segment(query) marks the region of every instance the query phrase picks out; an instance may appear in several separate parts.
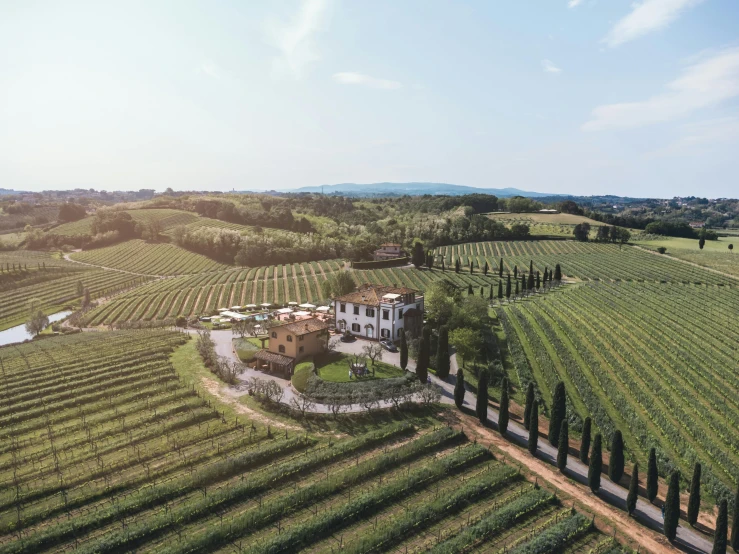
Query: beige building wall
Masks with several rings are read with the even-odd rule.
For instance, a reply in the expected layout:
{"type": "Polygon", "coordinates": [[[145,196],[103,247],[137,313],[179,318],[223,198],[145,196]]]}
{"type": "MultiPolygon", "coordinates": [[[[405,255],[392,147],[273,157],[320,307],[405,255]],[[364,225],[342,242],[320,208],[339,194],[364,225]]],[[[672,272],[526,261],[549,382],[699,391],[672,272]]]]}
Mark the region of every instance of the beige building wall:
{"type": "Polygon", "coordinates": [[[324,352],[325,339],[323,339],[327,334],[327,330],[320,330],[302,335],[296,335],[284,328],[280,327],[275,327],[270,330],[269,351],[294,358],[298,362],[307,356],[315,355],[324,352]],[[284,346],[284,351],[280,351],[280,346],[284,346]]]}

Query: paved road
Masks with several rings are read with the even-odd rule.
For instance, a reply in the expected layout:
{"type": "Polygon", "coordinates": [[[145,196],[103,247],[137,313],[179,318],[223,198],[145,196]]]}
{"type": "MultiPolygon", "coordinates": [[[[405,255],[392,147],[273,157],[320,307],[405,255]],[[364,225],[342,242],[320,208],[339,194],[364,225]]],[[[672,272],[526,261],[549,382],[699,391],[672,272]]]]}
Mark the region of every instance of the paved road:
{"type": "MultiPolygon", "coordinates": [[[[682,525],[678,527],[675,545],[687,552],[709,554],[712,550],[712,542],[693,530],[682,525]]],[[[641,496],[638,501],[634,517],[642,525],[662,533],[663,527],[661,509],[647,502],[641,496]]],[[[604,474],[597,496],[606,502],[620,509],[625,509],[627,489],[613,483],[604,474]]],[[[431,381],[442,388],[441,403],[454,404],[453,394],[458,366],[456,356],[452,353],[450,376],[445,382],[431,374],[431,381]]],[[[232,331],[213,331],[211,335],[216,345],[217,353],[230,359],[238,361],[232,347],[232,331]]],[[[241,378],[245,380],[252,376],[274,380],[284,388],[285,392],[282,402],[288,404],[298,394],[287,380],[249,369],[241,378]]],[[[587,485],[588,466],[581,463],[578,457],[569,455],[566,474],[583,485],[587,485]]],[[[528,445],[528,431],[514,421],[509,421],[507,439],[524,447],[528,445]]],[[[547,438],[539,438],[537,457],[556,466],[557,449],[550,445],[547,438]]],[[[336,350],[352,354],[360,353],[367,342],[362,340],[358,340],[352,343],[340,343],[336,350]]],[[[463,405],[471,410],[475,410],[476,396],[467,389],[463,405]]],[[[385,351],[383,355],[383,362],[399,365],[399,354],[385,351]]],[[[498,425],[498,411],[488,408],[488,425],[496,429],[498,425]]],[[[330,413],[328,406],[317,403],[312,411],[316,413],[330,413]]],[[[347,411],[358,412],[363,410],[362,405],[351,405],[347,411]]],[[[416,370],[412,360],[409,360],[408,370],[416,370]]],[[[390,407],[392,403],[386,402],[379,407],[390,407]]]]}

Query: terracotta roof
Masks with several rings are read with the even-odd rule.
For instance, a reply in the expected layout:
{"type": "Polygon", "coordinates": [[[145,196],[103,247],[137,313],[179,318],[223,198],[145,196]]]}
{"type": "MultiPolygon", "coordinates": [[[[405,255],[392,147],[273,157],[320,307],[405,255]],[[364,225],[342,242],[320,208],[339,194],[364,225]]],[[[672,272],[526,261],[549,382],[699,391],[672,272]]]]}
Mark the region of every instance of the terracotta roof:
{"type": "Polygon", "coordinates": [[[296,335],[303,335],[323,330],[328,329],[328,324],[325,322],[316,318],[309,318],[279,326],[279,328],[283,328],[296,335]]]}
{"type": "Polygon", "coordinates": [[[263,361],[278,364],[276,365],[286,366],[290,365],[294,363],[294,359],[290,357],[263,349],[261,349],[254,354],[254,358],[263,361]]]}
{"type": "Polygon", "coordinates": [[[404,295],[418,292],[416,290],[404,287],[394,287],[369,284],[361,285],[358,290],[335,299],[342,302],[372,306],[379,306],[381,298],[387,294],[395,294],[404,295]]]}

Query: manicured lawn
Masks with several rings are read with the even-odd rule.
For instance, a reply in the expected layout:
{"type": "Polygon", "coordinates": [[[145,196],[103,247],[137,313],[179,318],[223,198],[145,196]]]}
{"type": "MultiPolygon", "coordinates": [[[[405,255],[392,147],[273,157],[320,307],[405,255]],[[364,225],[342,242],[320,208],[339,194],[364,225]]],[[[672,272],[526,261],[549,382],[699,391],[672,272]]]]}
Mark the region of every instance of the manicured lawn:
{"type": "MultiPolygon", "coordinates": [[[[339,382],[349,382],[349,359],[353,357],[346,354],[335,352],[316,357],[315,362],[318,373],[321,378],[326,381],[339,382]]],[[[385,363],[379,361],[375,363],[374,372],[374,378],[372,375],[372,366],[371,361],[367,360],[367,365],[370,375],[360,379],[364,380],[402,377],[404,374],[403,370],[393,365],[385,363]]]]}

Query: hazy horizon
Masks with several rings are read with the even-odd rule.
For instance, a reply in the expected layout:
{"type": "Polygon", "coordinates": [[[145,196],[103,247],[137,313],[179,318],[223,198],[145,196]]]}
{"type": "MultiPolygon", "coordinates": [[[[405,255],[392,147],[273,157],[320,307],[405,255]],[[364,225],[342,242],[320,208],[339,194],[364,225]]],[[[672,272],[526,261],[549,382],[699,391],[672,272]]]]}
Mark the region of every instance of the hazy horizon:
{"type": "Polygon", "coordinates": [[[533,3],[374,2],[370,5],[329,0],[293,0],[266,3],[134,2],[116,5],[80,1],[7,3],[0,7],[0,44],[6,54],[0,61],[0,182],[1,188],[36,191],[70,188],[241,191],[283,190],[340,183],[431,182],[485,188],[511,188],[555,194],[655,197],[692,196],[735,197],[739,139],[739,5],[729,0],[539,0],[533,3]]]}

